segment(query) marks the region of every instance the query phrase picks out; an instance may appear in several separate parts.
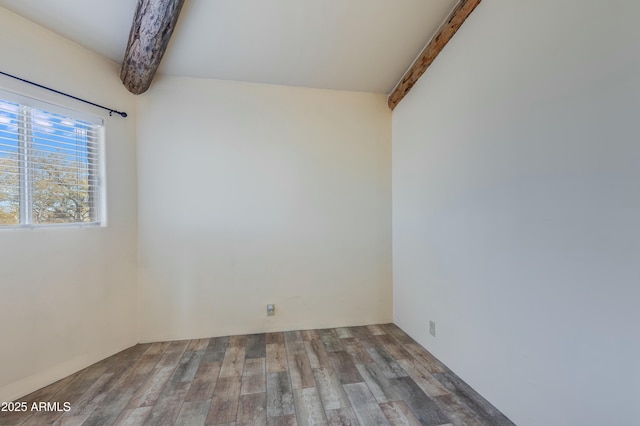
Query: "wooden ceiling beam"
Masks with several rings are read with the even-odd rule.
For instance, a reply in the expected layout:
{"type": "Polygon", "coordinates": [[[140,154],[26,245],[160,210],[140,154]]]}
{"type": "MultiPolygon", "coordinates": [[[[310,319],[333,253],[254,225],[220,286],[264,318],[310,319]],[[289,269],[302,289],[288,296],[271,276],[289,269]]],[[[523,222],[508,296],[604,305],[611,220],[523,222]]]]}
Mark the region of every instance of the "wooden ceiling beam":
{"type": "Polygon", "coordinates": [[[144,93],[149,87],[159,66],[177,22],[184,0],[139,0],[131,28],[128,43],[120,73],[120,78],[127,89],[134,94],[144,93]]]}
{"type": "Polygon", "coordinates": [[[392,111],[397,105],[411,89],[435,59],[449,41],[480,2],[482,0],[461,0],[449,16],[447,20],[443,23],[434,36],[412,65],[405,73],[402,78],[388,97],[388,106],[392,111]]]}

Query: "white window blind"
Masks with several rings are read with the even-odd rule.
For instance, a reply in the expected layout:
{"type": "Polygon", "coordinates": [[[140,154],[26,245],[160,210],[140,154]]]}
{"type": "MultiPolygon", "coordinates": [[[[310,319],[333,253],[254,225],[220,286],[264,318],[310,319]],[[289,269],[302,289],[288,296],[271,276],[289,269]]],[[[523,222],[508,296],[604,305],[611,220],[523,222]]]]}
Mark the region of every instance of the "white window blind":
{"type": "Polygon", "coordinates": [[[101,214],[100,155],[101,119],[92,117],[10,93],[0,91],[0,226],[32,226],[58,224],[100,224],[101,214]]]}

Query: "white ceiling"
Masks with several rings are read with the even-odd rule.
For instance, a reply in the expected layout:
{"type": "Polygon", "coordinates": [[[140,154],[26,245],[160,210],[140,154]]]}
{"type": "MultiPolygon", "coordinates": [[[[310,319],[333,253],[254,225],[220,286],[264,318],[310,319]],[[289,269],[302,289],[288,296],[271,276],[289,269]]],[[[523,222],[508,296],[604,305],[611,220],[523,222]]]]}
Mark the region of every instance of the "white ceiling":
{"type": "MultiPolygon", "coordinates": [[[[186,0],[178,24],[159,70],[163,74],[334,89],[389,93],[458,1],[456,0],[186,0]]],[[[122,61],[137,0],[0,0],[0,5],[89,48],[118,63],[122,61]]]]}

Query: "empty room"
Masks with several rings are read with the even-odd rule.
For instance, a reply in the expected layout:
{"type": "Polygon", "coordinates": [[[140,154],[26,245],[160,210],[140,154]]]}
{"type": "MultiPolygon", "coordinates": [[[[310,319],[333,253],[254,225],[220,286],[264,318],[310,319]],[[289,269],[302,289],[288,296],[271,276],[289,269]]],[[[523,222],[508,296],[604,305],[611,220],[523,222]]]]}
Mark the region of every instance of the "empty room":
{"type": "Polygon", "coordinates": [[[0,425],[489,425],[562,426],[640,425],[640,119],[640,3],[633,0],[395,0],[93,0],[0,0],[0,425]]]}

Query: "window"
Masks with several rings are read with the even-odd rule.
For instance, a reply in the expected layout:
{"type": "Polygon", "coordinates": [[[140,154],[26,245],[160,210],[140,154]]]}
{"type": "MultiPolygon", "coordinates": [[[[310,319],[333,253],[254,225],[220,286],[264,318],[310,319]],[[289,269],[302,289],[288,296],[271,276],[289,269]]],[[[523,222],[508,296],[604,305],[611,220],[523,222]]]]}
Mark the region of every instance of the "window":
{"type": "Polygon", "coordinates": [[[102,198],[100,180],[100,146],[102,127],[102,119],[47,104],[0,90],[0,226],[21,226],[32,227],[57,224],[99,225],[101,221],[102,198]]]}

